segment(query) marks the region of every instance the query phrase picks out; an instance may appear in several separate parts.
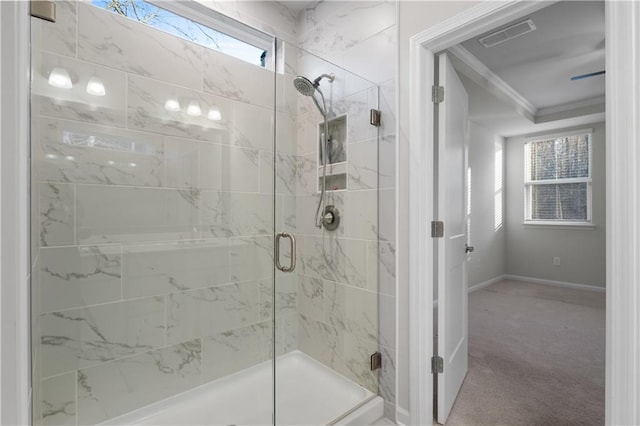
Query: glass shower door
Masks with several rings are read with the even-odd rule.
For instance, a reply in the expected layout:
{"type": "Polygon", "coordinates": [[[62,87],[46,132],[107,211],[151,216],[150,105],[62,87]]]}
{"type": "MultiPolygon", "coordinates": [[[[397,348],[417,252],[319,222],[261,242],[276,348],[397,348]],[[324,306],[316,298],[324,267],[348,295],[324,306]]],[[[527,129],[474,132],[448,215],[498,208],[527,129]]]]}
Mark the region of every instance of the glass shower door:
{"type": "MultiPolygon", "coordinates": [[[[38,263],[33,281],[34,420],[36,424],[94,424],[102,422],[174,423],[271,424],[273,409],[273,278],[275,71],[265,63],[272,51],[250,64],[204,43],[210,39],[228,48],[227,38],[190,26],[197,33],[176,35],[174,18],[149,3],[138,2],[138,21],[104,8],[109,2],[57,1],[57,23],[32,20],[32,140],[33,254],[38,263]],[[184,401],[201,402],[198,410],[185,408],[184,401]]],[[[262,41],[273,48],[273,39],[262,37],[262,41]]]]}
{"type": "MultiPolygon", "coordinates": [[[[277,272],[275,306],[277,358],[275,362],[276,382],[276,425],[329,424],[370,400],[378,393],[377,354],[379,350],[378,325],[378,151],[379,147],[378,128],[370,123],[370,111],[378,108],[378,86],[338,66],[285,42],[281,54],[284,60],[284,74],[279,74],[276,146],[276,231],[294,234],[297,242],[296,269],[290,273],[277,272]],[[326,186],[320,213],[327,207],[333,207],[335,226],[317,227],[317,210],[324,180],[326,186]],[[317,84],[313,90],[297,90],[294,82],[299,76],[317,84]],[[323,113],[327,115],[327,156],[322,155],[322,138],[325,130],[323,113]],[[324,157],[327,158],[326,175],[323,179],[324,157]]],[[[288,242],[282,239],[284,265],[288,266],[288,242]]]]}

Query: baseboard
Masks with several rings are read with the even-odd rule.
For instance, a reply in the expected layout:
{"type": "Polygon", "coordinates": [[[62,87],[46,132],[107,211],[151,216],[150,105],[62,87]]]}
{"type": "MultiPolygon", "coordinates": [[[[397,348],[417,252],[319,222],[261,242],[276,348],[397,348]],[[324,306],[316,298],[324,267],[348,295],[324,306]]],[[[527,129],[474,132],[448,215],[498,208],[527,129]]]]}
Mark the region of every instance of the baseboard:
{"type": "Polygon", "coordinates": [[[484,282],[477,284],[474,285],[468,288],[468,292],[470,293],[481,289],[503,280],[507,277],[503,274],[498,276],[484,282]]]}
{"type": "Polygon", "coordinates": [[[603,293],[607,290],[603,287],[601,287],[583,284],[574,283],[559,281],[542,279],[523,276],[513,275],[507,274],[502,278],[518,281],[524,281],[539,284],[549,285],[553,286],[583,290],[588,291],[599,292],[603,293]]]}
{"type": "MultiPolygon", "coordinates": [[[[498,276],[484,282],[468,287],[468,293],[470,293],[481,289],[503,280],[506,279],[507,275],[502,275],[498,276]]],[[[433,301],[433,309],[437,308],[438,304],[438,299],[437,299],[433,301]]]]}
{"type": "Polygon", "coordinates": [[[409,425],[410,423],[410,413],[406,410],[402,408],[398,407],[396,409],[396,423],[403,426],[405,425],[409,425]]]}

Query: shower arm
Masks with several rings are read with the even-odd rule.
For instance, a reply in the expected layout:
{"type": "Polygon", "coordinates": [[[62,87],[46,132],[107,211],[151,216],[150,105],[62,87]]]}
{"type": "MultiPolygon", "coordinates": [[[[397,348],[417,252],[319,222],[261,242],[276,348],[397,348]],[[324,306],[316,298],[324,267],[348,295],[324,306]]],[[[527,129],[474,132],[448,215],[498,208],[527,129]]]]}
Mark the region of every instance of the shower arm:
{"type": "MultiPolygon", "coordinates": [[[[322,91],[321,92],[318,87],[316,90],[321,96],[323,109],[322,109],[314,95],[312,97],[316,105],[323,115],[324,121],[324,130],[322,144],[322,152],[321,157],[323,161],[323,166],[322,189],[315,216],[316,218],[316,227],[321,229],[323,225],[324,219],[322,216],[324,199],[326,188],[326,166],[328,159],[327,147],[328,133],[328,126],[326,104],[322,91]]],[[[321,75],[318,79],[322,79],[321,75]]]]}

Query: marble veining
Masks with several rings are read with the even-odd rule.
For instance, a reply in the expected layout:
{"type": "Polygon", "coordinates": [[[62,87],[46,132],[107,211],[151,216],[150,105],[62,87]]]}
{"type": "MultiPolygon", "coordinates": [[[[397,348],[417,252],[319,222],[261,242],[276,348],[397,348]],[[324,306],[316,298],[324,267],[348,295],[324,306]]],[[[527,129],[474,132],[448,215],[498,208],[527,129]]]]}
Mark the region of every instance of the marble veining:
{"type": "Polygon", "coordinates": [[[164,341],[164,302],[162,298],[153,297],[93,306],[84,308],[51,313],[42,315],[42,335],[41,340],[43,359],[43,373],[45,377],[102,363],[149,350],[162,345],[164,341]]]}
{"type": "Polygon", "coordinates": [[[49,312],[88,305],[108,302],[120,299],[122,274],[121,270],[122,260],[120,247],[91,247],[69,247],[43,248],[40,252],[40,274],[42,298],[42,312],[49,312]]]}
{"type": "Polygon", "coordinates": [[[116,68],[139,75],[177,84],[195,89],[201,89],[202,52],[204,47],[152,27],[93,5],[80,2],[78,8],[78,58],[116,68]]]}
{"type": "Polygon", "coordinates": [[[237,282],[252,281],[259,280],[271,277],[274,269],[273,250],[273,239],[272,235],[258,237],[238,237],[230,239],[230,254],[229,259],[230,275],[230,279],[237,282]],[[253,265],[249,269],[247,265],[253,265]]]}
{"type": "Polygon", "coordinates": [[[260,150],[230,146],[222,146],[222,189],[226,191],[239,192],[260,192],[260,150]]]}
{"type": "Polygon", "coordinates": [[[42,391],[42,398],[41,402],[42,406],[42,425],[76,425],[76,419],[77,410],[76,401],[76,371],[41,381],[42,391]]]}
{"type": "Polygon", "coordinates": [[[40,146],[41,180],[86,183],[149,186],[162,186],[164,182],[164,141],[159,136],[135,132],[131,132],[105,126],[91,125],[65,120],[55,120],[41,119],[42,128],[40,146]]]}
{"type": "Polygon", "coordinates": [[[75,243],[74,227],[75,219],[74,203],[75,195],[75,189],[74,185],[65,184],[43,183],[39,185],[40,203],[40,245],[45,246],[70,245],[75,243]]]}
{"type": "Polygon", "coordinates": [[[276,156],[276,194],[296,194],[296,179],[298,171],[298,157],[289,154],[277,153],[276,156]]]}
{"type": "Polygon", "coordinates": [[[213,189],[220,190],[222,183],[222,145],[207,143],[200,141],[166,136],[165,141],[166,178],[168,187],[183,187],[203,189],[213,189]]]}
{"type": "MultiPolygon", "coordinates": [[[[366,141],[350,144],[348,147],[348,187],[351,190],[364,189],[377,189],[380,176],[378,168],[378,151],[379,147],[377,138],[370,141],[366,141]]],[[[379,159],[383,159],[382,152],[379,159]]]]}
{"type": "Polygon", "coordinates": [[[267,108],[273,108],[275,96],[274,89],[274,82],[275,74],[271,71],[209,49],[205,49],[203,57],[204,61],[203,74],[203,86],[205,91],[213,94],[267,108]]]}
{"type": "Polygon", "coordinates": [[[223,284],[230,282],[228,261],[229,249],[227,239],[214,239],[177,242],[155,243],[125,246],[123,256],[124,261],[123,280],[123,294],[124,298],[167,294],[177,291],[183,291],[223,284]]]}
{"type": "Polygon", "coordinates": [[[362,339],[366,339],[372,341],[378,341],[378,297],[376,293],[331,282],[324,281],[324,290],[325,322],[336,326],[362,339]]]}
{"type": "Polygon", "coordinates": [[[259,282],[243,282],[172,294],[167,297],[167,338],[170,343],[177,343],[203,336],[210,336],[214,333],[230,330],[258,322],[260,318],[259,293],[259,282]]]}
{"type": "Polygon", "coordinates": [[[77,230],[79,242],[92,244],[99,243],[152,241],[199,238],[200,234],[198,224],[200,216],[201,192],[195,189],[177,189],[130,187],[117,187],[93,185],[79,185],[77,189],[77,230]]]}
{"type": "Polygon", "coordinates": [[[272,356],[272,328],[270,320],[255,324],[218,333],[203,339],[203,378],[205,382],[214,380],[252,366],[268,359],[272,356]]]}
{"type": "Polygon", "coordinates": [[[260,107],[240,102],[234,102],[234,121],[233,125],[234,131],[233,144],[240,147],[257,149],[267,151],[274,151],[273,134],[274,114],[272,109],[260,107]]]}
{"type": "Polygon", "coordinates": [[[96,424],[140,407],[192,388],[201,383],[202,342],[198,339],[160,349],[154,350],[124,359],[90,368],[78,370],[78,424],[96,424]]]}
{"type": "Polygon", "coordinates": [[[327,237],[309,237],[304,240],[304,266],[305,274],[329,280],[363,288],[367,287],[367,241],[327,237]]]}
{"type": "Polygon", "coordinates": [[[40,22],[41,28],[41,35],[40,39],[43,50],[74,57],[76,55],[77,43],[77,1],[72,1],[58,0],[56,3],[56,22],[52,23],[47,21],[40,22]]]}
{"type": "MultiPolygon", "coordinates": [[[[369,372],[365,361],[378,347],[378,337],[390,347],[394,344],[382,320],[395,292],[395,251],[392,243],[378,243],[378,237],[393,241],[395,233],[377,222],[389,220],[389,212],[378,208],[378,187],[385,188],[380,198],[394,194],[394,117],[385,115],[381,130],[368,125],[369,108],[378,107],[377,88],[354,74],[285,42],[285,75],[266,70],[146,27],[87,4],[80,4],[79,46],[76,61],[75,9],[62,5],[64,26],[55,31],[75,34],[70,43],[49,43],[38,72],[34,80],[36,104],[44,115],[40,143],[41,179],[50,181],[40,186],[40,241],[43,246],[70,246],[44,248],[38,273],[42,275],[43,303],[41,350],[42,360],[44,423],[94,424],[273,357],[273,317],[275,312],[276,355],[298,348],[373,391],[378,389],[378,373],[369,372]],[[296,94],[291,82],[295,74],[315,76],[322,72],[336,72],[335,84],[321,83],[333,114],[349,114],[348,191],[327,194],[330,201],[340,207],[344,221],[338,232],[328,233],[313,227],[317,189],[317,125],[322,119],[309,99],[296,94]],[[273,283],[274,182],[276,190],[276,229],[298,233],[298,274],[277,274],[273,283]],[[69,68],[75,90],[66,92],[48,87],[46,78],[54,65],[69,68]],[[105,78],[108,96],[96,100],[82,93],[91,72],[105,78]],[[188,103],[198,102],[204,113],[198,117],[185,114],[188,103]],[[167,111],[164,103],[173,98],[180,103],[181,111],[167,111]],[[220,109],[221,121],[206,118],[209,107],[220,109]],[[276,144],[273,140],[274,95],[277,113],[276,144]],[[71,135],[72,144],[63,144],[65,132],[71,135]],[[378,283],[386,298],[378,299],[378,283]]],[[[360,2],[338,6],[319,3],[307,16],[302,38],[309,49],[343,63],[369,42],[389,40],[392,3],[360,2]],[[336,28],[350,26],[339,35],[336,28]]],[[[395,353],[384,346],[379,392],[388,400],[394,400],[395,353]]],[[[217,5],[251,21],[248,4],[217,5]]],[[[288,27],[293,19],[262,3],[258,6],[288,27]]],[[[394,85],[389,84],[382,100],[393,105],[394,85]]]]}
{"type": "Polygon", "coordinates": [[[301,275],[299,276],[298,291],[298,308],[299,312],[307,317],[318,321],[322,321],[324,317],[324,310],[323,306],[324,300],[324,288],[322,279],[301,275]]]}
{"type": "Polygon", "coordinates": [[[272,194],[257,194],[229,193],[230,203],[229,212],[229,227],[233,236],[245,236],[272,235],[273,221],[273,210],[274,200],[272,194]]]}
{"type": "Polygon", "coordinates": [[[315,194],[317,191],[317,166],[315,153],[311,153],[303,156],[297,156],[297,171],[296,190],[298,194],[315,194]]]}
{"type": "Polygon", "coordinates": [[[349,191],[345,196],[345,209],[348,215],[345,219],[345,225],[344,230],[346,238],[347,237],[371,240],[378,240],[378,190],[362,190],[360,191],[349,191]]]}
{"type": "Polygon", "coordinates": [[[381,241],[379,244],[379,249],[378,253],[379,257],[379,291],[384,294],[395,295],[396,291],[395,280],[396,276],[395,265],[395,247],[393,243],[385,242],[381,241]]]}
{"type": "Polygon", "coordinates": [[[381,370],[379,374],[379,394],[386,400],[395,402],[396,372],[396,361],[395,350],[391,348],[383,346],[379,346],[383,361],[381,370]]]}
{"type": "Polygon", "coordinates": [[[298,331],[298,348],[307,354],[326,365],[332,367],[332,359],[337,353],[342,353],[344,346],[344,340],[342,335],[340,335],[338,330],[321,322],[309,318],[302,314],[299,314],[298,331]]]}

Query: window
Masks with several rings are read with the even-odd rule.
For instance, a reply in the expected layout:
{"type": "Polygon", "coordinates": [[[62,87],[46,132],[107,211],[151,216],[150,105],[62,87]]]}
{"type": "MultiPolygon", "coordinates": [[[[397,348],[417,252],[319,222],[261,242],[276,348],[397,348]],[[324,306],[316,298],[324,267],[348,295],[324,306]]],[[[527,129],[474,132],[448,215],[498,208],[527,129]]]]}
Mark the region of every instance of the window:
{"type": "Polygon", "coordinates": [[[548,136],[525,143],[525,177],[524,181],[525,201],[525,222],[533,223],[566,224],[591,223],[591,193],[592,189],[591,172],[591,130],[586,130],[567,135],[548,136]]]}
{"type": "Polygon", "coordinates": [[[494,144],[495,149],[494,154],[494,231],[498,231],[503,225],[503,151],[503,147],[501,141],[494,144]]]}
{"type": "MultiPolygon", "coordinates": [[[[267,48],[263,46],[259,47],[182,16],[169,10],[170,3],[163,3],[163,8],[142,0],[91,0],[94,5],[177,36],[191,41],[262,67],[266,67],[267,48]]],[[[214,11],[209,11],[208,15],[216,15],[214,11]]],[[[228,29],[230,25],[223,25],[228,29]]],[[[255,44],[264,44],[259,41],[255,44]]]]}

